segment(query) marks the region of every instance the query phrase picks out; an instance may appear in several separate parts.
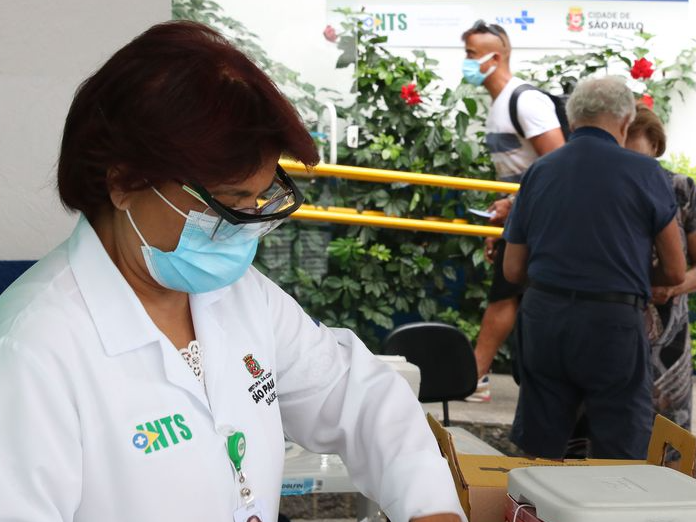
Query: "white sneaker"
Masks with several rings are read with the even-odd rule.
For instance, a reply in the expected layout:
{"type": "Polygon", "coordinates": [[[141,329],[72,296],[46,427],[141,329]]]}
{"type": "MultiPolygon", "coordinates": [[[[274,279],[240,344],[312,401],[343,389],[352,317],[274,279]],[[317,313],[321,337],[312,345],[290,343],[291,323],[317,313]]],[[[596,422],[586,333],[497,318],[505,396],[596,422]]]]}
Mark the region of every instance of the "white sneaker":
{"type": "Polygon", "coordinates": [[[476,403],[491,402],[491,395],[490,384],[488,374],[479,379],[478,382],[477,387],[475,392],[464,400],[467,402],[476,403]]]}

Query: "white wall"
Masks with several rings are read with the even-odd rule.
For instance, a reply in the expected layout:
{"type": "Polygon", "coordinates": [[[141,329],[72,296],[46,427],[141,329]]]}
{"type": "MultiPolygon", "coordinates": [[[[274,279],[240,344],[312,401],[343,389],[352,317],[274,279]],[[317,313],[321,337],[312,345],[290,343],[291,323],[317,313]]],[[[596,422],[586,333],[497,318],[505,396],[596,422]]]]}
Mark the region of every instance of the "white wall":
{"type": "Polygon", "coordinates": [[[0,10],[0,122],[0,180],[2,187],[0,198],[0,259],[36,259],[64,240],[71,231],[75,218],[64,211],[58,200],[55,185],[55,169],[64,119],[75,90],[79,83],[120,47],[151,25],[171,18],[170,0],[63,0],[59,2],[43,0],[3,1],[0,10]]]}
{"type": "MultiPolygon", "coordinates": [[[[327,0],[256,0],[252,2],[244,0],[218,0],[228,15],[242,22],[252,31],[259,35],[262,44],[271,57],[302,73],[304,79],[316,85],[332,88],[346,93],[350,87],[351,77],[348,70],[336,70],[334,66],[338,53],[335,46],[324,39],[322,33],[327,22],[327,0]]],[[[668,152],[684,152],[696,162],[696,141],[693,136],[692,128],[696,119],[696,93],[690,92],[686,102],[675,101],[672,119],[668,128],[669,141],[668,152]]],[[[654,52],[669,64],[678,52],[688,44],[690,38],[696,38],[696,0],[690,0],[689,5],[691,23],[687,24],[692,34],[660,35],[656,38],[654,52]]],[[[426,53],[440,62],[437,71],[447,86],[456,86],[460,80],[460,71],[463,54],[461,47],[446,48],[427,48],[426,53]]],[[[543,49],[515,49],[513,56],[513,68],[522,66],[524,62],[557,52],[553,47],[543,49]]],[[[369,0],[365,2],[355,1],[356,9],[363,3],[396,4],[426,4],[429,0],[369,0]]],[[[655,17],[663,16],[659,5],[655,5],[655,17]]],[[[484,0],[491,5],[505,3],[498,0],[484,0]]],[[[459,0],[437,0],[437,3],[456,2],[459,0]]],[[[396,49],[397,53],[408,53],[408,49],[396,49]]],[[[538,11],[543,4],[536,1],[535,6],[538,11]]],[[[592,2],[582,1],[578,2],[590,6],[592,2]]]]}

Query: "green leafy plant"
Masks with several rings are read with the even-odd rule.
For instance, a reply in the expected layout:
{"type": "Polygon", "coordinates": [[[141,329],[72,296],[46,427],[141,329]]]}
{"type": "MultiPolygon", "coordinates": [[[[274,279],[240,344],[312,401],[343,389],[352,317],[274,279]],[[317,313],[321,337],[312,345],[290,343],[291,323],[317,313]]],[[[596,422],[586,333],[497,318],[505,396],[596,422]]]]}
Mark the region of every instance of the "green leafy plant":
{"type": "Polygon", "coordinates": [[[666,124],[669,120],[672,108],[672,99],[676,95],[683,99],[688,90],[696,88],[696,74],[693,69],[696,64],[696,47],[691,47],[680,52],[672,63],[668,64],[658,58],[648,59],[651,55],[650,42],[655,36],[645,33],[636,33],[635,39],[626,41],[614,40],[603,46],[591,46],[576,52],[548,56],[531,62],[529,68],[520,73],[524,78],[538,86],[560,92],[570,93],[579,80],[599,72],[629,76],[635,80],[631,84],[638,99],[642,99],[649,105],[654,105],[655,112],[666,124]]]}
{"type": "Polygon", "coordinates": [[[696,180],[696,164],[692,164],[690,157],[683,153],[678,154],[672,154],[666,159],[662,159],[660,162],[664,168],[673,172],[691,177],[692,179],[696,180]]]}
{"type": "MultiPolygon", "coordinates": [[[[312,315],[327,324],[353,327],[374,351],[379,350],[379,338],[398,321],[439,319],[458,325],[470,336],[477,334],[470,326],[477,324],[481,306],[485,305],[488,268],[483,261],[480,238],[363,227],[332,226],[326,271],[322,277],[312,278],[302,266],[302,259],[296,256],[280,270],[273,270],[272,275],[294,294],[312,315]]],[[[444,89],[434,71],[437,62],[421,51],[414,51],[412,57],[395,56],[385,48],[386,37],[377,35],[363,28],[359,14],[347,12],[337,39],[338,67],[355,67],[354,103],[339,109],[339,114],[347,123],[359,126],[359,144],[357,148],[339,147],[339,163],[360,166],[491,179],[494,172],[482,145],[484,113],[480,98],[469,85],[461,84],[455,89],[444,89]]],[[[329,182],[318,180],[308,187],[311,199],[322,204],[382,211],[385,215],[415,218],[433,217],[464,218],[466,207],[485,207],[493,196],[481,193],[461,192],[402,183],[380,184],[336,179],[329,182]]],[[[305,224],[289,223],[284,227],[307,229],[305,224]]]]}

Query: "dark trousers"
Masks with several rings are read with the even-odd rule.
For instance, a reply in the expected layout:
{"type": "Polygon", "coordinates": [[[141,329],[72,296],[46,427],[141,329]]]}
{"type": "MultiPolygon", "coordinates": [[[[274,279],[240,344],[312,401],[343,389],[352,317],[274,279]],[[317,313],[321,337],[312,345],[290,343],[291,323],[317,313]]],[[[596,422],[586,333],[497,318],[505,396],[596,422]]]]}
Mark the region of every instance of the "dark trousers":
{"type": "Polygon", "coordinates": [[[632,305],[582,300],[554,295],[531,288],[524,295],[518,316],[517,332],[518,364],[520,375],[520,394],[511,438],[522,450],[531,455],[549,458],[562,458],[576,422],[579,405],[585,404],[593,456],[597,458],[645,459],[654,416],[651,399],[651,371],[648,342],[645,333],[642,310],[632,305]]]}

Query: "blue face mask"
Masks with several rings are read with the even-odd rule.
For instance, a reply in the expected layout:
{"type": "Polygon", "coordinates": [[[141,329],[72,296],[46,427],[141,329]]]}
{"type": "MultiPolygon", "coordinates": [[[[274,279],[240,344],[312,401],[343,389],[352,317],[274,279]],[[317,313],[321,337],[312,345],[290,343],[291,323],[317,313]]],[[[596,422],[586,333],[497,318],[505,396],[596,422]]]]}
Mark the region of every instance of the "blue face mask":
{"type": "Polygon", "coordinates": [[[194,294],[208,292],[228,286],[242,277],[253,261],[258,245],[258,233],[254,233],[254,228],[247,225],[240,227],[240,231],[222,240],[212,241],[209,229],[217,224],[218,219],[196,211],[191,211],[186,215],[186,220],[175,251],[164,252],[154,247],[149,246],[135,224],[130,212],[126,210],[127,216],[143,244],[141,248],[150,275],[162,286],[174,290],[194,294]]]}
{"type": "Polygon", "coordinates": [[[491,67],[485,73],[481,73],[480,66],[494,56],[496,54],[492,52],[479,59],[464,59],[462,66],[462,73],[464,81],[475,86],[480,86],[486,78],[492,74],[498,68],[495,65],[491,67]]]}

